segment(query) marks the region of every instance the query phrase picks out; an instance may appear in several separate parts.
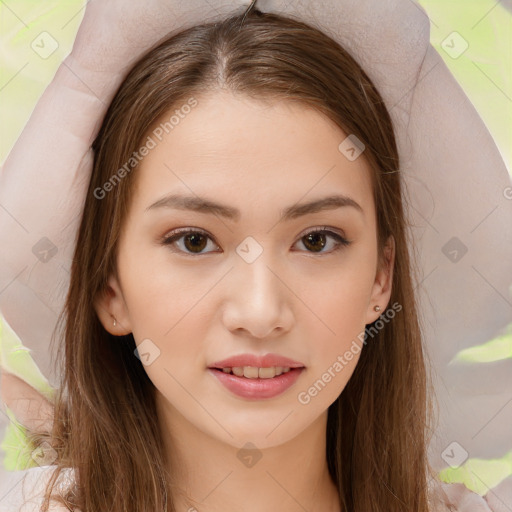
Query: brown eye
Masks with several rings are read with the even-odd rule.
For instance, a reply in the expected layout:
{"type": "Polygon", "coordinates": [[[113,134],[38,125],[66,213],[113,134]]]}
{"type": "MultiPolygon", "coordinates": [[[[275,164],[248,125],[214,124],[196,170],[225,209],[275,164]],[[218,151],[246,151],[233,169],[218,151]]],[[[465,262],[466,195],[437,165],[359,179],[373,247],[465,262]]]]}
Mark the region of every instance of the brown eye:
{"type": "MultiPolygon", "coordinates": [[[[192,256],[197,255],[208,254],[214,251],[205,251],[208,245],[208,241],[211,240],[215,247],[218,247],[213,241],[212,237],[205,232],[197,229],[184,228],[173,232],[168,236],[163,238],[162,244],[170,246],[172,251],[192,256]],[[179,246],[179,241],[182,246],[179,246]]],[[[299,239],[303,244],[307,252],[319,254],[330,254],[352,243],[339,234],[327,229],[323,228],[313,230],[305,234],[299,239]],[[324,250],[325,247],[329,246],[329,240],[334,240],[335,242],[331,244],[333,248],[329,250],[324,250]]]]}
{"type": "Polygon", "coordinates": [[[323,228],[311,231],[305,235],[303,235],[300,239],[309,252],[318,253],[330,253],[338,250],[346,246],[350,245],[351,242],[335,232],[323,228]],[[328,238],[334,239],[336,242],[333,249],[324,251],[323,249],[328,245],[328,238]]]}
{"type": "Polygon", "coordinates": [[[183,239],[183,243],[184,249],[180,248],[175,252],[182,252],[186,254],[207,254],[202,252],[208,245],[207,240],[211,239],[209,235],[202,231],[187,229],[177,231],[163,239],[162,243],[166,245],[172,246],[180,240],[183,239]]]}
{"type": "Polygon", "coordinates": [[[312,250],[315,252],[321,252],[326,245],[326,234],[315,232],[317,233],[311,233],[303,237],[304,244],[307,248],[312,250]]]}
{"type": "Polygon", "coordinates": [[[199,233],[193,233],[184,236],[184,244],[187,249],[193,252],[201,252],[206,246],[206,237],[199,233]]]}

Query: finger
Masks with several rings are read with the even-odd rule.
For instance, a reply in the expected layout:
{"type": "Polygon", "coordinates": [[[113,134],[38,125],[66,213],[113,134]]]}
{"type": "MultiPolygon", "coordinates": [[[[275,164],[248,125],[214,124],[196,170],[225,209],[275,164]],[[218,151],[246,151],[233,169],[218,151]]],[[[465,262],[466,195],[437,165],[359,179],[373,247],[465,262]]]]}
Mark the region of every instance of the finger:
{"type": "Polygon", "coordinates": [[[458,483],[447,484],[449,483],[440,482],[438,491],[437,492],[438,500],[440,503],[439,512],[449,511],[464,512],[493,512],[485,500],[479,495],[473,492],[462,484],[458,483]]]}
{"type": "Polygon", "coordinates": [[[53,423],[54,408],[52,404],[41,394],[35,389],[23,380],[16,376],[7,372],[2,369],[1,374],[1,390],[0,397],[3,402],[12,412],[18,422],[30,431],[45,432],[50,433],[53,423]]]}
{"type": "Polygon", "coordinates": [[[493,512],[512,512],[512,476],[510,476],[502,481],[499,485],[488,491],[484,498],[493,512]]]}

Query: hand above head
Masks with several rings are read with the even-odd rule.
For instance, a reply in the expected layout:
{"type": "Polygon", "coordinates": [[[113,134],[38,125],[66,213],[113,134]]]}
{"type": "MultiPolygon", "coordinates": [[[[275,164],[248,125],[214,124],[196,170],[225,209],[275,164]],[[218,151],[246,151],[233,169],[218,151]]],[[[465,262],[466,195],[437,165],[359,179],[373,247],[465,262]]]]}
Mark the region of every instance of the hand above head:
{"type": "Polygon", "coordinates": [[[0,309],[1,313],[32,353],[43,374],[52,381],[56,381],[47,349],[69,286],[69,269],[74,250],[74,244],[93,163],[91,146],[110,102],[123,79],[135,61],[167,35],[193,25],[221,18],[238,7],[243,10],[245,3],[222,0],[161,1],[90,0],[87,6],[71,52],[60,65],[52,81],[43,93],[22,133],[7,158],[0,173],[0,250],[0,309]]]}
{"type": "Polygon", "coordinates": [[[0,312],[17,336],[31,352],[23,352],[39,368],[29,365],[40,379],[19,372],[13,373],[5,357],[0,367],[3,401],[20,424],[30,430],[50,431],[53,406],[46,395],[51,385],[59,384],[48,347],[69,287],[69,269],[75,248],[74,244],[93,164],[93,154],[91,146],[110,102],[123,79],[135,61],[167,35],[196,24],[221,18],[237,8],[244,8],[242,2],[222,0],[161,1],[89,0],[71,52],[65,59],[35,107],[29,120],[8,156],[0,172],[0,305],[0,312]]]}

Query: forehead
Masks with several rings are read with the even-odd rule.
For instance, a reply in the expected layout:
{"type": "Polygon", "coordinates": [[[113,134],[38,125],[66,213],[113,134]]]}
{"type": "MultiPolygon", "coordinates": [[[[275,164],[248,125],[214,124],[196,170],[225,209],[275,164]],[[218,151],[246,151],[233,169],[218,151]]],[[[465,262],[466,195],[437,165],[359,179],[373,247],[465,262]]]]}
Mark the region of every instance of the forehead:
{"type": "Polygon", "coordinates": [[[363,153],[356,159],[349,160],[342,149],[346,147],[347,134],[328,118],[312,108],[289,101],[261,101],[224,91],[194,97],[177,104],[150,127],[143,141],[150,137],[154,143],[137,167],[137,189],[134,201],[145,208],[167,193],[183,193],[216,199],[235,205],[243,212],[245,203],[254,201],[266,206],[276,204],[281,207],[290,203],[338,193],[351,197],[362,206],[367,215],[371,215],[374,207],[370,176],[371,170],[363,153]]]}

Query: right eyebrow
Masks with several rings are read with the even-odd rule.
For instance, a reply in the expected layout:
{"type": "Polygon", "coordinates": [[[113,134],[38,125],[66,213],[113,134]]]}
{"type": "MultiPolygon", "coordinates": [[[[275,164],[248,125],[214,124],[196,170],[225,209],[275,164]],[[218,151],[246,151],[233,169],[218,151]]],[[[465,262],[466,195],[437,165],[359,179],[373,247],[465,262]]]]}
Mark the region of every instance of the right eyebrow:
{"type": "MultiPolygon", "coordinates": [[[[154,203],[147,207],[145,211],[161,208],[171,208],[185,210],[190,210],[202,213],[218,215],[236,221],[240,220],[241,212],[236,208],[197,196],[185,196],[177,194],[172,194],[165,196],[154,203]]],[[[309,214],[345,207],[353,207],[364,216],[364,212],[361,206],[353,199],[345,195],[336,194],[307,202],[309,203],[295,204],[290,206],[281,211],[280,221],[294,219],[309,214]]]]}

